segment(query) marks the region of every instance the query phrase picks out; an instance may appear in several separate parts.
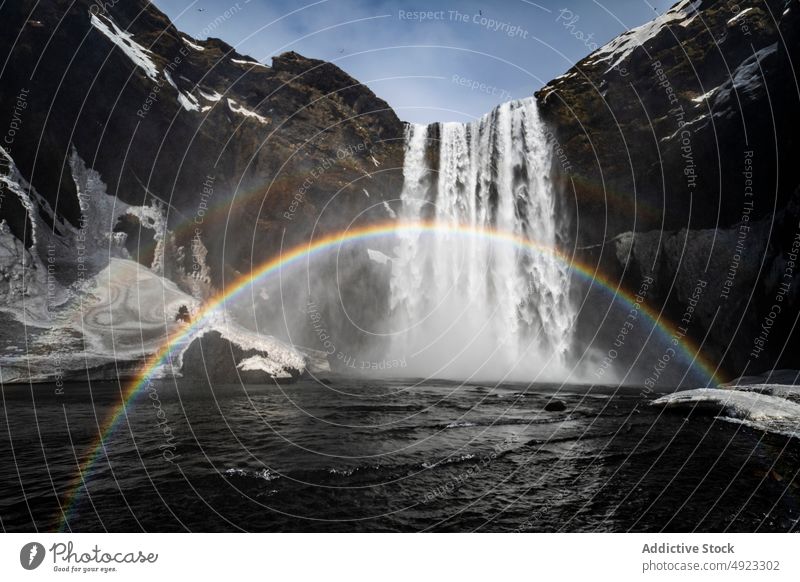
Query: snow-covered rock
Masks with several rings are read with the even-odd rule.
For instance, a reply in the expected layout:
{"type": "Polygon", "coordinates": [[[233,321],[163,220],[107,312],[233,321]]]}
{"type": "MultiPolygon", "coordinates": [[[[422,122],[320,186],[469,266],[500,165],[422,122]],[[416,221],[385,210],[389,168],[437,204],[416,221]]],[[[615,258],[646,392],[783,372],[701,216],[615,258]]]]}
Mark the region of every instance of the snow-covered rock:
{"type": "Polygon", "coordinates": [[[185,377],[220,383],[261,383],[275,381],[292,381],[305,371],[305,358],[298,350],[270,336],[264,336],[232,324],[211,324],[195,334],[180,356],[180,374],[185,377]]]}
{"type": "Polygon", "coordinates": [[[114,44],[122,50],[134,64],[143,70],[147,77],[154,81],[158,80],[158,68],[150,56],[151,52],[134,41],[131,34],[117,26],[115,22],[106,16],[91,13],[91,25],[100,32],[114,44]]]}
{"type": "Polygon", "coordinates": [[[268,66],[262,63],[255,61],[246,60],[240,59],[233,59],[232,57],[231,62],[239,65],[251,67],[258,67],[269,68],[268,66]]]}
{"type": "Polygon", "coordinates": [[[193,49],[197,51],[205,51],[205,47],[200,46],[200,45],[193,42],[183,35],[181,38],[186,45],[193,49]]]}
{"type": "Polygon", "coordinates": [[[189,93],[182,91],[175,82],[168,71],[164,70],[164,74],[166,79],[171,86],[176,90],[178,102],[185,110],[190,112],[195,111],[200,111],[200,106],[196,98],[189,93]]]}
{"type": "Polygon", "coordinates": [[[607,62],[609,71],[621,65],[631,54],[634,50],[653,38],[668,26],[677,24],[687,26],[696,15],[701,0],[683,0],[661,15],[641,26],[632,29],[620,35],[593,53],[588,64],[607,62]]]}
{"type": "Polygon", "coordinates": [[[268,124],[269,120],[255,112],[241,105],[237,104],[237,102],[232,99],[228,98],[227,101],[229,109],[233,112],[241,115],[247,117],[252,118],[263,124],[268,124]]]}
{"type": "Polygon", "coordinates": [[[735,93],[739,99],[751,99],[763,89],[762,62],[777,52],[777,42],[756,52],[741,63],[732,74],[732,78],[716,89],[709,92],[714,98],[713,107],[717,116],[733,110],[734,105],[732,97],[735,93]]]}
{"type": "Polygon", "coordinates": [[[741,386],[736,389],[707,388],[682,391],[663,396],[652,402],[653,406],[662,406],[667,409],[675,409],[691,411],[698,413],[710,413],[722,420],[736,422],[761,431],[777,433],[789,436],[798,436],[797,432],[800,428],[800,404],[786,398],[747,389],[752,387],[741,386]]]}

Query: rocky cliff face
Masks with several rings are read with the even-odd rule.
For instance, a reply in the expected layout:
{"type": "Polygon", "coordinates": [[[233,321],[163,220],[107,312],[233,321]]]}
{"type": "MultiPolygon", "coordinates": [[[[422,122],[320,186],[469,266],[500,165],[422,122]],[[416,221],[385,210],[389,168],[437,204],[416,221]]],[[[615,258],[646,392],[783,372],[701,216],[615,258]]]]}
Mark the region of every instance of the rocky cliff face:
{"type": "MultiPolygon", "coordinates": [[[[199,41],[181,33],[147,0],[116,2],[20,0],[0,7],[3,29],[0,51],[7,56],[0,70],[0,271],[3,308],[45,331],[33,335],[35,354],[44,364],[55,346],[66,346],[77,360],[84,356],[86,315],[75,307],[89,294],[95,345],[104,345],[102,308],[126,290],[99,286],[96,279],[109,268],[122,269],[135,281],[137,262],[147,268],[150,288],[174,283],[172,309],[201,302],[230,281],[285,248],[355,222],[390,220],[402,182],[403,125],[385,102],[334,65],[286,52],[263,65],[215,38],[199,41]]],[[[797,0],[684,0],[652,22],[618,37],[536,92],[542,116],[553,130],[555,183],[578,257],[633,293],[650,277],[646,299],[672,321],[688,320],[685,332],[730,374],[757,373],[775,364],[796,368],[800,218],[798,150],[800,5],[797,0]]],[[[307,300],[322,311],[326,334],[335,332],[337,349],[349,352],[364,336],[356,328],[369,326],[387,313],[386,297],[374,289],[388,289],[387,269],[352,248],[317,266],[311,295],[269,300],[258,309],[298,312],[309,334],[291,340],[317,349],[319,331],[309,324],[307,300]],[[352,321],[344,305],[359,305],[364,321],[352,321]]],[[[608,300],[589,291],[578,325],[603,353],[621,325],[596,303],[608,300]]],[[[166,311],[149,313],[148,345],[127,350],[132,367],[180,323],[166,311]]],[[[246,372],[260,373],[268,348],[252,354],[246,372]]],[[[24,365],[8,378],[22,378],[24,365]]],[[[131,311],[138,301],[121,302],[131,311]]]]}
{"type": "MultiPolygon", "coordinates": [[[[399,191],[402,178],[403,125],[383,100],[334,65],[285,52],[266,65],[240,54],[220,39],[196,40],[177,30],[166,16],[145,0],[119,2],[22,0],[1,6],[0,53],[5,57],[0,74],[0,140],[1,227],[4,310],[18,316],[27,311],[36,312],[26,325],[47,325],[81,295],[93,292],[95,278],[114,260],[134,260],[175,284],[194,299],[201,302],[232,279],[294,245],[351,223],[387,220],[391,208],[382,203],[399,191]]],[[[376,302],[375,292],[348,283],[347,277],[362,277],[373,263],[361,255],[352,257],[352,274],[339,274],[341,288],[353,288],[351,301],[376,302]]],[[[174,325],[174,313],[162,318],[162,336],[174,325]]],[[[347,318],[332,308],[328,318],[332,326],[347,318]]],[[[323,283],[328,267],[318,265],[323,283]]]]}
{"type": "MultiPolygon", "coordinates": [[[[692,306],[690,333],[728,373],[757,372],[777,364],[796,367],[799,271],[795,265],[799,231],[796,194],[800,179],[798,129],[800,102],[796,78],[800,54],[800,4],[795,0],[760,1],[684,0],[650,23],[619,36],[536,93],[543,115],[552,126],[556,143],[555,175],[572,219],[572,232],[582,256],[635,292],[644,276],[654,275],[657,281],[647,300],[666,307],[664,315],[678,322],[692,306]],[[689,301],[699,280],[707,283],[696,311],[689,301]]],[[[588,318],[582,323],[587,329],[598,324],[588,318]]]]}
{"type": "MultiPolygon", "coordinates": [[[[253,264],[273,255],[285,231],[284,245],[305,240],[313,220],[321,219],[321,229],[337,227],[397,188],[402,156],[402,125],[386,103],[334,65],[286,52],[268,66],[257,62],[215,38],[200,42],[178,31],[162,13],[146,0],[111,3],[79,2],[37,2],[24,0],[2,6],[4,29],[21,33],[1,35],[0,50],[8,58],[3,65],[0,126],[16,128],[7,149],[21,173],[60,219],[78,227],[83,213],[69,162],[72,150],[103,178],[109,193],[128,205],[157,207],[164,218],[165,244],[183,252],[167,254],[166,272],[192,269],[194,237],[206,248],[211,281],[217,287],[228,270],[248,271],[253,264]],[[321,160],[331,160],[330,167],[317,171],[321,160]],[[322,209],[330,201],[336,212],[322,209]],[[224,258],[220,240],[226,239],[224,258]]],[[[153,238],[161,236],[135,215],[126,215],[112,228],[127,233],[128,252],[150,267],[155,259],[153,238]]],[[[0,214],[15,235],[31,246],[32,219],[15,196],[7,196],[0,214]]]]}

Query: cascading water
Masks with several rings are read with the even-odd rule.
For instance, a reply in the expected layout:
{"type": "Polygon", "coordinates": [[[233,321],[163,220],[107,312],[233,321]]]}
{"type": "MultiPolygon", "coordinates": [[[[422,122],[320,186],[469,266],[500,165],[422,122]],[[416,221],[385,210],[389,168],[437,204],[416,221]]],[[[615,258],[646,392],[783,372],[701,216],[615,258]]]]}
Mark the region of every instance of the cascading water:
{"type": "Polygon", "coordinates": [[[433,232],[399,232],[391,282],[391,305],[394,325],[393,352],[403,356],[411,372],[441,377],[474,377],[544,379],[564,377],[574,313],[568,297],[569,268],[550,253],[556,248],[558,229],[554,195],[550,182],[550,148],[533,98],[503,104],[482,119],[469,124],[408,125],[400,221],[433,223],[440,227],[433,232]],[[538,252],[510,243],[507,236],[485,236],[484,230],[527,239],[546,251],[538,252]],[[445,228],[458,225],[468,227],[462,230],[445,228]]]}

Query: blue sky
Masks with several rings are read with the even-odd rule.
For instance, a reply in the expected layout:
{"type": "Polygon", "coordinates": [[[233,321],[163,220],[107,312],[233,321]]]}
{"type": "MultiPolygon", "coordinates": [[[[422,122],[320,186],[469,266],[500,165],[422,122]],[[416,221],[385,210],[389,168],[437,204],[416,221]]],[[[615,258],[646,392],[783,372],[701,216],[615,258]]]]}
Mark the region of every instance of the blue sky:
{"type": "Polygon", "coordinates": [[[170,16],[178,28],[198,38],[217,37],[236,47],[238,51],[268,64],[273,56],[292,49],[306,56],[334,62],[389,103],[403,120],[421,123],[436,121],[468,121],[484,114],[503,101],[528,96],[551,79],[565,72],[571,65],[618,34],[639,25],[669,8],[673,0],[559,0],[446,1],[362,0],[153,0],[154,4],[170,16]],[[425,11],[424,19],[413,13],[425,11]]]}

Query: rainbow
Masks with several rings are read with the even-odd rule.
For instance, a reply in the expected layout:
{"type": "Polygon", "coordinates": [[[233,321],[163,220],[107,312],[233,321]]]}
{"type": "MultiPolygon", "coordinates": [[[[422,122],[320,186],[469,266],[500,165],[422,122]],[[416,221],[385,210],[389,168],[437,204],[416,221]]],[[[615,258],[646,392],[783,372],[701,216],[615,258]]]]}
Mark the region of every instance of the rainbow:
{"type": "MultiPolygon", "coordinates": [[[[68,489],[59,529],[66,527],[77,506],[93,466],[105,450],[106,445],[136,397],[147,385],[155,371],[172,357],[175,348],[204,326],[210,317],[255,284],[286,268],[345,244],[399,234],[443,234],[477,238],[510,245],[531,252],[548,254],[569,267],[573,273],[608,292],[615,298],[631,306],[637,302],[635,296],[609,280],[595,269],[576,261],[562,252],[507,232],[465,225],[418,222],[390,222],[354,228],[330,234],[313,241],[301,244],[267,261],[249,273],[238,278],[232,284],[207,301],[194,316],[191,323],[181,328],[167,339],[157,352],[147,359],[140,374],[123,390],[121,401],[102,425],[96,441],[90,448],[68,489]]],[[[709,384],[716,385],[725,381],[716,366],[705,358],[692,340],[684,336],[678,345],[679,350],[689,363],[704,374],[709,384]]],[[[639,310],[652,326],[668,341],[678,336],[675,326],[642,302],[639,310]]]]}

